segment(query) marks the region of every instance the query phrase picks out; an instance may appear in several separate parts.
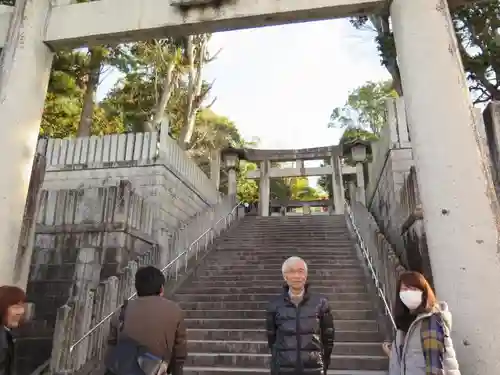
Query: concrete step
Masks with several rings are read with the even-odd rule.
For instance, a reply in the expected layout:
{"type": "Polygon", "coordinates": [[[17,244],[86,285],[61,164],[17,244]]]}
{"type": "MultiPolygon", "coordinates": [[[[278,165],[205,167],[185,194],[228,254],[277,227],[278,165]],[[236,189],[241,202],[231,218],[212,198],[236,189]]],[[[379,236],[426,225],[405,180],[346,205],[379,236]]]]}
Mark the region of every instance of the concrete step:
{"type": "MultiPolygon", "coordinates": [[[[250,287],[275,287],[280,288],[283,282],[279,283],[275,279],[269,280],[265,279],[245,281],[246,280],[216,280],[212,281],[203,279],[202,281],[194,280],[185,284],[188,287],[196,288],[203,287],[211,288],[216,287],[233,287],[237,288],[250,287]]],[[[367,286],[367,281],[363,278],[348,279],[342,278],[333,279],[329,278],[327,279],[318,279],[310,283],[312,289],[324,287],[331,287],[347,285],[354,286],[367,286]]]]}
{"type": "Polygon", "coordinates": [[[226,233],[228,234],[220,238],[222,240],[229,238],[240,238],[244,236],[248,236],[265,232],[267,237],[262,239],[268,238],[277,237],[285,233],[289,234],[290,237],[313,238],[329,238],[341,240],[350,240],[349,232],[345,230],[341,231],[331,231],[327,229],[312,230],[307,228],[294,227],[296,228],[266,228],[262,230],[246,228],[245,231],[226,233]]]}
{"type": "Polygon", "coordinates": [[[252,243],[257,243],[265,245],[271,244],[284,246],[289,245],[300,245],[323,246],[327,245],[336,246],[350,246],[354,243],[350,238],[340,239],[321,237],[318,236],[308,237],[302,235],[298,236],[290,236],[288,232],[283,232],[267,238],[268,234],[251,234],[237,238],[233,238],[229,237],[220,239],[217,243],[219,244],[228,243],[235,243],[239,244],[252,243]]]}
{"type": "Polygon", "coordinates": [[[299,240],[307,239],[316,242],[323,240],[337,241],[338,243],[353,241],[348,231],[344,231],[335,233],[328,230],[314,231],[307,229],[303,230],[298,228],[290,228],[270,229],[268,228],[263,230],[246,230],[243,232],[231,232],[224,235],[217,240],[222,241],[229,239],[236,240],[248,239],[263,240],[273,240],[290,241],[290,239],[299,240]],[[284,234],[288,237],[278,237],[284,234]]]}
{"type": "MultiPolygon", "coordinates": [[[[237,330],[231,329],[194,329],[192,328],[187,331],[188,341],[194,340],[241,341],[267,341],[266,332],[264,328],[256,329],[241,329],[237,330]]],[[[338,342],[382,342],[383,337],[379,332],[373,331],[346,331],[336,330],[335,335],[335,340],[338,342]]]]}
{"type": "MultiPolygon", "coordinates": [[[[333,257],[337,257],[341,258],[357,254],[352,245],[337,247],[333,246],[311,247],[303,247],[299,249],[295,249],[295,247],[288,246],[282,247],[260,247],[258,246],[251,249],[240,249],[241,243],[235,245],[231,252],[229,252],[229,247],[225,246],[225,250],[220,253],[226,256],[230,255],[245,257],[261,257],[278,260],[294,255],[306,255],[312,257],[316,257],[324,259],[329,259],[333,257]]],[[[212,256],[219,255],[215,251],[212,256]]]]}
{"type": "MultiPolygon", "coordinates": [[[[240,353],[190,353],[187,359],[186,366],[232,366],[252,368],[270,368],[270,354],[240,353]]],[[[363,370],[383,370],[387,369],[388,363],[387,357],[383,356],[347,355],[331,355],[330,369],[348,370],[352,369],[363,370]]]]}
{"type": "MultiPolygon", "coordinates": [[[[281,256],[270,252],[257,254],[249,252],[235,252],[229,253],[230,252],[215,253],[211,254],[204,264],[207,265],[218,264],[224,262],[230,262],[234,265],[260,263],[264,262],[267,264],[282,264],[290,255],[284,252],[281,256]]],[[[352,250],[347,252],[338,254],[327,253],[321,254],[314,254],[306,253],[302,254],[312,262],[321,262],[324,264],[336,263],[340,261],[359,261],[357,256],[352,250]]]]}
{"type": "MultiPolygon", "coordinates": [[[[219,271],[232,270],[236,272],[243,272],[249,269],[256,271],[269,272],[277,269],[281,271],[282,263],[270,263],[264,262],[258,263],[256,262],[244,264],[230,264],[225,262],[225,263],[218,264],[204,265],[202,270],[211,271],[219,271]]],[[[320,261],[309,261],[306,257],[305,260],[308,265],[308,273],[317,272],[321,272],[325,270],[344,269],[358,269],[362,265],[361,261],[340,261],[321,264],[320,261]]]]}
{"type": "MultiPolygon", "coordinates": [[[[250,369],[246,368],[226,367],[202,367],[188,366],[184,368],[184,375],[217,375],[224,374],[245,375],[249,375],[264,374],[269,375],[269,369],[261,368],[250,369]]],[[[358,370],[357,370],[328,370],[327,375],[388,375],[387,371],[358,370]]]]}
{"type": "MultiPolygon", "coordinates": [[[[203,263],[203,268],[223,267],[227,267],[231,266],[236,267],[242,267],[246,266],[253,267],[260,269],[266,269],[262,267],[272,268],[281,267],[286,258],[282,259],[269,259],[265,258],[259,259],[255,256],[253,259],[237,257],[233,255],[214,257],[203,263]]],[[[355,265],[358,266],[364,263],[363,261],[358,259],[354,254],[340,258],[336,256],[328,258],[322,258],[306,256],[303,257],[308,264],[308,268],[312,268],[320,266],[326,267],[335,266],[355,265]]]]}
{"type": "MultiPolygon", "coordinates": [[[[176,294],[174,299],[178,301],[195,302],[206,302],[215,301],[234,302],[241,301],[239,302],[262,301],[269,301],[278,295],[274,293],[262,293],[258,294],[183,294],[176,294]]],[[[369,300],[369,295],[365,292],[354,292],[350,293],[345,293],[325,294],[324,296],[330,300],[341,301],[360,301],[369,300]]]]}
{"type": "MultiPolygon", "coordinates": [[[[198,285],[199,286],[183,287],[175,294],[260,294],[273,294],[277,295],[284,292],[280,286],[261,286],[239,287],[223,286],[213,287],[198,285]]],[[[345,285],[329,286],[325,287],[315,286],[311,287],[311,293],[325,294],[353,292],[366,292],[367,290],[366,286],[362,285],[350,285],[346,283],[345,285]]]]}
{"type": "MultiPolygon", "coordinates": [[[[265,319],[194,319],[188,318],[184,320],[187,328],[208,329],[232,329],[236,330],[245,329],[256,329],[265,328],[265,319]]],[[[378,331],[378,326],[375,320],[335,320],[335,328],[339,330],[350,331],[371,332],[378,331]]]]}
{"type": "MultiPolygon", "coordinates": [[[[276,285],[283,285],[283,277],[280,270],[271,274],[259,275],[258,273],[254,274],[249,274],[246,272],[238,274],[230,274],[227,272],[220,274],[215,273],[209,274],[203,273],[203,269],[196,272],[196,279],[200,282],[210,281],[214,282],[235,281],[235,280],[247,282],[259,281],[273,283],[276,285]]],[[[311,274],[308,275],[308,282],[313,285],[318,281],[327,280],[333,283],[337,281],[343,281],[348,282],[352,280],[361,281],[366,281],[365,275],[361,269],[360,270],[352,271],[347,273],[343,272],[335,272],[329,275],[311,274]]]]}
{"type": "MultiPolygon", "coordinates": [[[[219,310],[185,310],[185,317],[192,319],[216,319],[220,318],[231,319],[265,319],[266,312],[264,309],[260,310],[234,310],[223,309],[219,310]]],[[[335,320],[347,320],[351,319],[356,320],[371,320],[375,319],[376,315],[374,311],[369,309],[364,310],[332,310],[332,314],[335,320]]]]}
{"type": "MultiPolygon", "coordinates": [[[[188,352],[204,352],[227,353],[257,353],[264,354],[269,353],[269,350],[267,341],[256,341],[204,340],[190,340],[188,343],[188,352]]],[[[384,355],[380,342],[336,342],[334,347],[333,354],[338,355],[357,355],[380,356],[384,355]]]]}
{"type": "Polygon", "coordinates": [[[315,244],[302,243],[294,242],[293,244],[273,243],[266,243],[266,244],[254,242],[249,242],[235,241],[233,242],[219,243],[215,244],[215,249],[218,251],[235,251],[242,250],[246,252],[254,252],[259,251],[256,249],[267,249],[266,252],[270,254],[279,254],[286,253],[290,256],[308,252],[312,253],[320,251],[321,252],[329,252],[330,254],[341,253],[353,253],[353,244],[347,244],[343,245],[324,243],[315,245],[315,244]]]}
{"type": "Polygon", "coordinates": [[[309,228],[312,230],[319,230],[323,229],[326,230],[341,231],[346,229],[347,227],[345,222],[337,222],[339,223],[324,221],[326,222],[318,222],[314,223],[308,222],[303,223],[299,222],[285,222],[261,223],[257,222],[249,223],[245,223],[245,225],[239,227],[236,231],[243,231],[249,228],[257,228],[272,229],[290,227],[296,227],[303,230],[309,228]]]}
{"type": "MultiPolygon", "coordinates": [[[[196,271],[197,277],[210,276],[208,277],[221,276],[228,276],[234,279],[244,275],[246,277],[251,276],[255,276],[263,278],[267,278],[278,277],[282,279],[281,267],[273,270],[269,269],[261,270],[249,267],[246,269],[204,269],[202,268],[196,271]]],[[[308,278],[313,277],[320,277],[329,278],[335,276],[348,276],[360,278],[364,276],[361,265],[356,266],[337,266],[339,267],[332,266],[327,268],[311,267],[308,271],[308,278]]]]}
{"type": "MultiPolygon", "coordinates": [[[[266,310],[270,302],[268,300],[264,301],[226,301],[216,300],[214,301],[178,301],[181,308],[186,311],[189,310],[266,310]]],[[[332,310],[368,310],[374,307],[369,299],[348,301],[340,301],[336,299],[328,301],[332,310]]]]}

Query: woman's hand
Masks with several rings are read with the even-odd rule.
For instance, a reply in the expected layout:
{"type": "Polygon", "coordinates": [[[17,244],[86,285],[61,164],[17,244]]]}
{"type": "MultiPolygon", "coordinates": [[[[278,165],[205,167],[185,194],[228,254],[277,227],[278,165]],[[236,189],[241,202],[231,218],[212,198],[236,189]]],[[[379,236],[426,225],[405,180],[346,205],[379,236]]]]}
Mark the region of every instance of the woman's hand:
{"type": "Polygon", "coordinates": [[[384,352],[389,358],[391,357],[392,347],[392,343],[388,342],[384,342],[382,345],[382,348],[384,352]]]}

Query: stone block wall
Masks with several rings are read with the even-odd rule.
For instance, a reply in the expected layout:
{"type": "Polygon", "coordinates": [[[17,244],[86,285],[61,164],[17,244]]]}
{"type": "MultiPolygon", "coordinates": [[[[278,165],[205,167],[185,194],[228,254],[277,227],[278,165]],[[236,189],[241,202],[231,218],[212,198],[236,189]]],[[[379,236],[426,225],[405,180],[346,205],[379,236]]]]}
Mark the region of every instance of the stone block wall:
{"type": "Polygon", "coordinates": [[[376,220],[380,229],[392,244],[395,251],[402,260],[406,263],[405,244],[400,230],[407,217],[407,210],[405,204],[401,202],[401,190],[414,163],[403,99],[398,98],[387,101],[386,124],[382,129],[379,141],[372,144],[373,160],[368,166],[368,185],[366,191],[366,200],[368,208],[376,220]]]}
{"type": "MultiPolygon", "coordinates": [[[[20,374],[28,374],[49,358],[58,307],[64,305],[71,298],[81,298],[97,287],[101,281],[121,272],[128,264],[147,253],[157,246],[152,236],[152,225],[155,210],[131,189],[131,184],[124,181],[113,187],[108,187],[50,191],[42,191],[35,231],[34,245],[27,287],[28,300],[35,305],[35,316],[33,321],[24,326],[20,333],[17,361],[20,374]]],[[[159,256],[150,262],[159,263],[159,256]]]]}
{"type": "MultiPolygon", "coordinates": [[[[125,268],[115,275],[96,281],[95,270],[82,269],[78,275],[86,275],[79,293],[70,295],[66,303],[57,310],[57,314],[50,366],[52,373],[76,373],[89,374],[94,372],[94,366],[102,360],[106,344],[106,338],[109,331],[109,314],[116,311],[125,299],[130,298],[135,291],[133,285],[134,276],[138,266],[151,264],[158,265],[163,255],[159,247],[155,246],[134,259],[129,258],[125,268]],[[83,340],[78,341],[97,324],[101,325],[83,340]],[[73,351],[69,349],[74,343],[78,343],[73,351]]],[[[208,210],[198,216],[182,229],[178,230],[172,237],[169,247],[170,260],[164,268],[167,280],[175,282],[180,275],[185,272],[191,259],[200,256],[202,252],[208,250],[216,237],[236,220],[244,215],[244,210],[239,210],[236,204],[235,197],[227,196],[208,210]]],[[[92,254],[87,259],[92,260],[92,254]]]]}
{"type": "MultiPolygon", "coordinates": [[[[105,282],[110,278],[119,277],[120,298],[129,293],[122,284],[126,282],[123,276],[132,265],[152,264],[161,267],[166,265],[203,233],[215,225],[214,221],[234,200],[222,202],[215,185],[163,129],[157,132],[85,137],[73,139],[40,139],[39,144],[39,156],[45,163],[38,175],[32,182],[37,184],[27,209],[24,234],[19,242],[25,262],[17,262],[25,268],[23,285],[27,288],[28,298],[34,305],[35,319],[24,326],[20,332],[17,360],[20,375],[28,374],[50,358],[53,346],[64,346],[67,340],[56,332],[63,323],[56,324],[58,308],[69,309],[71,318],[61,334],[73,339],[84,334],[101,314],[104,308],[105,282]]],[[[184,259],[175,263],[182,267],[184,259]]]]}
{"type": "Polygon", "coordinates": [[[215,185],[205,174],[167,134],[163,129],[159,132],[122,134],[99,137],[95,136],[72,139],[49,139],[46,152],[47,170],[43,187],[47,190],[72,189],[100,186],[113,186],[122,180],[130,181],[136,192],[158,207],[160,213],[154,227],[174,232],[178,227],[185,224],[191,217],[217,203],[220,197],[215,185]]]}
{"type": "MultiPolygon", "coordinates": [[[[416,171],[409,134],[409,125],[406,120],[403,98],[388,101],[387,110],[387,121],[385,126],[382,130],[380,140],[373,144],[373,160],[368,167],[367,205],[383,234],[392,245],[402,264],[407,268],[421,272],[432,282],[432,273],[423,220],[424,213],[420,202],[416,171]]],[[[479,146],[486,168],[491,170],[493,179],[496,183],[498,195],[499,189],[500,163],[499,159],[500,151],[500,106],[496,103],[490,103],[484,112],[476,108],[476,128],[479,146]]]]}

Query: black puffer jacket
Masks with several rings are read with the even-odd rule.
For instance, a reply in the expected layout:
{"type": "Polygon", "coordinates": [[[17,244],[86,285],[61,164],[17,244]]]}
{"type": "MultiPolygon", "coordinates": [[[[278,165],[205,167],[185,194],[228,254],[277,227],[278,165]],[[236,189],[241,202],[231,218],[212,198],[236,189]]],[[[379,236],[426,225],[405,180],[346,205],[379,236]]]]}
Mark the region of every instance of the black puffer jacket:
{"type": "Polygon", "coordinates": [[[0,329],[0,375],[14,375],[15,371],[14,366],[14,339],[10,331],[3,326],[1,326],[0,329]]]}
{"type": "Polygon", "coordinates": [[[288,287],[284,286],[284,293],[270,302],[267,312],[266,322],[269,347],[272,353],[271,368],[271,374],[276,375],[280,374],[297,375],[323,375],[329,366],[330,358],[334,342],[334,323],[327,299],[321,296],[308,293],[307,284],[302,302],[297,306],[290,301],[288,287]]]}

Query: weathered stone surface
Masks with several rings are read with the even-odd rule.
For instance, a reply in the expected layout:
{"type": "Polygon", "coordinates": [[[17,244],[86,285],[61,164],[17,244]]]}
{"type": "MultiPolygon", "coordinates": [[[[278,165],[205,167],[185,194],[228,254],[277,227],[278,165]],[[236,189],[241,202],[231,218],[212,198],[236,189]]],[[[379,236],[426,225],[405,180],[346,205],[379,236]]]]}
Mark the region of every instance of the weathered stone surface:
{"type": "MultiPolygon", "coordinates": [[[[132,297],[135,292],[133,284],[135,272],[139,266],[151,264],[160,267],[164,266],[168,263],[174,265],[165,271],[167,279],[167,287],[175,286],[177,280],[182,280],[182,274],[194,264],[195,256],[200,256],[211,247],[215,238],[237,220],[243,212],[236,210],[234,197],[227,197],[208,210],[196,216],[183,228],[178,230],[165,248],[161,249],[156,243],[152,243],[149,251],[123,236],[119,237],[120,241],[103,242],[113,244],[120,243],[122,247],[112,247],[108,255],[97,246],[83,248],[79,251],[72,253],[70,260],[77,260],[73,270],[77,276],[70,292],[65,299],[66,307],[61,308],[52,326],[56,327],[50,367],[53,372],[89,374],[102,362],[110,320],[105,318],[112,312],[116,311],[124,300],[132,297]],[[103,323],[76,346],[71,354],[69,348],[99,323],[103,323]],[[114,276],[107,277],[111,271],[117,271],[114,276]],[[108,262],[108,270],[103,266],[102,262],[108,262]],[[179,258],[172,264],[174,258],[179,258]],[[186,255],[178,257],[182,253],[186,255]]],[[[54,245],[55,241],[43,234],[44,244],[54,245]]],[[[41,259],[50,259],[48,252],[41,252],[41,259]]],[[[120,220],[131,220],[129,214],[120,216],[120,220]]],[[[149,203],[141,203],[142,210],[148,210],[149,203]]],[[[131,227],[126,225],[123,230],[128,236],[134,236],[127,232],[131,227]]],[[[131,198],[127,202],[138,202],[131,198]]],[[[139,219],[148,215],[138,215],[139,219]]],[[[141,229],[141,220],[137,227],[141,229]]]]}
{"type": "Polygon", "coordinates": [[[244,369],[255,373],[269,371],[269,355],[265,333],[264,312],[271,298],[282,292],[283,277],[281,273],[282,262],[291,255],[302,256],[309,264],[309,279],[312,290],[327,296],[336,320],[336,345],[332,358],[332,369],[353,371],[386,369],[387,361],[380,349],[381,334],[377,322],[377,315],[367,290],[367,280],[348,233],[344,217],[336,216],[311,216],[307,217],[248,217],[236,228],[217,240],[217,251],[208,255],[190,279],[179,288],[173,297],[185,311],[190,351],[190,358],[185,372],[189,374],[233,373],[239,373],[244,369]]]}

